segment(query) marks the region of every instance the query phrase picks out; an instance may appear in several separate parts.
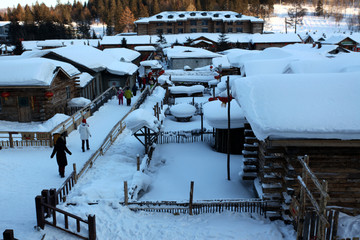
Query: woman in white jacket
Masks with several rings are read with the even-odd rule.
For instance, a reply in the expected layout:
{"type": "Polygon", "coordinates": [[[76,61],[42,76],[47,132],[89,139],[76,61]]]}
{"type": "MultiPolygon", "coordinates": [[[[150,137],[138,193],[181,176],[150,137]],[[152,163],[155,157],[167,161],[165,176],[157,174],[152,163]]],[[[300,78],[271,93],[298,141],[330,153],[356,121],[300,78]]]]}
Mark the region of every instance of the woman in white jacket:
{"type": "Polygon", "coordinates": [[[89,126],[86,122],[86,119],[83,119],[81,125],[80,124],[79,129],[80,137],[82,141],[82,151],[85,152],[85,141],[86,143],[86,147],[88,151],[89,149],[89,137],[91,137],[90,130],[89,131],[89,126]]]}

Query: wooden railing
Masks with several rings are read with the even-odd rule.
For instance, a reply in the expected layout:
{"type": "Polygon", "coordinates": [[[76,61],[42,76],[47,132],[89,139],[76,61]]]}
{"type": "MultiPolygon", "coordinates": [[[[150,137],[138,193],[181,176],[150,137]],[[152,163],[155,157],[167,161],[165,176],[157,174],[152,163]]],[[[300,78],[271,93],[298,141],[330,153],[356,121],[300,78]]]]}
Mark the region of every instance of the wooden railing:
{"type": "Polygon", "coordinates": [[[96,240],[96,226],[95,215],[89,215],[87,220],[81,218],[75,215],[55,207],[54,202],[57,201],[53,198],[47,199],[46,196],[37,196],[35,199],[36,208],[37,224],[38,228],[44,229],[45,223],[61,230],[76,236],[82,239],[91,240],[96,240]],[[59,222],[58,215],[63,214],[63,221],[59,222]],[[77,229],[73,229],[75,225],[77,229]],[[83,236],[86,234],[87,232],[87,236],[83,236]],[[70,224],[68,223],[70,219],[70,224]]]}
{"type": "Polygon", "coordinates": [[[130,210],[135,211],[158,212],[163,212],[175,214],[189,214],[191,210],[193,212],[191,213],[196,215],[206,213],[220,213],[226,211],[237,212],[256,213],[266,217],[266,212],[267,202],[262,200],[256,199],[239,199],[235,200],[220,200],[198,201],[191,204],[188,202],[164,201],[158,202],[128,202],[128,206],[130,210]]]}
{"type": "Polygon", "coordinates": [[[212,131],[207,131],[203,132],[195,130],[191,131],[176,131],[160,132],[158,138],[158,144],[175,143],[185,143],[200,142],[204,142],[213,143],[214,141],[214,132],[212,131]]]}

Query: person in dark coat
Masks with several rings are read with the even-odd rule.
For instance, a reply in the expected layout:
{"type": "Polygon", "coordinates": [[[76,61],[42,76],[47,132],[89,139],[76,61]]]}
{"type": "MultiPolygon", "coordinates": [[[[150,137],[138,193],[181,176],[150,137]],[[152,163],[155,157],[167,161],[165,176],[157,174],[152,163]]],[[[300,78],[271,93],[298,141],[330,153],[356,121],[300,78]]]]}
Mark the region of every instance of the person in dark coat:
{"type": "Polygon", "coordinates": [[[139,71],[137,74],[137,80],[139,87],[140,90],[142,86],[141,87],[142,83],[142,79],[139,74],[139,71]]]}
{"type": "Polygon", "coordinates": [[[67,152],[70,156],[72,154],[68,149],[66,146],[66,143],[64,139],[64,136],[60,136],[57,140],[54,147],[53,151],[51,155],[51,158],[53,158],[56,153],[56,156],[57,162],[59,169],[59,173],[62,178],[66,177],[65,176],[65,166],[67,165],[67,161],[66,154],[67,152]]]}
{"type": "Polygon", "coordinates": [[[135,83],[132,88],[133,97],[134,96],[136,96],[137,90],[138,89],[135,83]]]}

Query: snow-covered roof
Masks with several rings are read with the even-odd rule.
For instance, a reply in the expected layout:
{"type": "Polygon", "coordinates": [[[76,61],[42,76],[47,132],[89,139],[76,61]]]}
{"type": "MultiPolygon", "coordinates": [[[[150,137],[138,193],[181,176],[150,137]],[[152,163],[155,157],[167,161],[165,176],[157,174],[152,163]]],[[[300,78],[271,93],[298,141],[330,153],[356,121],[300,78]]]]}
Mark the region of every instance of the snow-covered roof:
{"type": "MultiPolygon", "coordinates": [[[[228,127],[228,105],[224,106],[221,101],[217,100],[206,103],[206,104],[203,105],[204,113],[204,117],[207,123],[211,126],[215,128],[222,129],[227,129],[228,127]]],[[[235,101],[231,101],[230,104],[230,128],[234,129],[235,128],[240,128],[244,127],[244,123],[246,122],[243,111],[235,101]]]]}
{"type": "Polygon", "coordinates": [[[175,46],[167,48],[162,49],[164,53],[169,59],[180,58],[210,58],[221,57],[221,55],[204,49],[191,47],[175,46]]]}
{"type": "MultiPolygon", "coordinates": [[[[209,70],[204,71],[197,71],[199,70],[194,71],[174,70],[166,70],[164,74],[159,77],[158,80],[159,82],[163,83],[169,80],[171,75],[171,81],[176,82],[208,82],[214,80],[214,76],[218,74],[217,73],[209,70]]],[[[210,69],[209,66],[208,69],[210,69]]]]}
{"type": "Polygon", "coordinates": [[[0,68],[0,86],[4,87],[5,86],[50,86],[57,72],[57,66],[53,62],[46,59],[39,58],[27,59],[18,59],[17,60],[7,61],[1,61],[0,68]]]}
{"type": "Polygon", "coordinates": [[[120,45],[123,39],[126,39],[127,44],[129,45],[133,44],[137,45],[150,44],[155,44],[158,37],[156,35],[152,36],[148,35],[138,35],[132,36],[134,35],[129,36],[117,35],[115,36],[104,36],[102,40],[100,41],[101,45],[112,45],[117,44],[115,45],[120,45]]]}
{"type": "Polygon", "coordinates": [[[204,86],[200,85],[194,85],[192,86],[177,86],[169,87],[169,89],[170,93],[175,94],[187,94],[189,96],[196,93],[203,93],[205,88],[204,86]]]}
{"type": "Polygon", "coordinates": [[[35,44],[37,44],[37,47],[63,47],[64,45],[62,41],[60,40],[45,40],[43,41],[39,41],[35,44]]]}
{"type": "Polygon", "coordinates": [[[259,140],[263,140],[267,138],[306,138],[329,139],[360,139],[360,113],[359,109],[360,95],[358,94],[360,87],[360,82],[358,79],[358,73],[330,73],[326,74],[291,74],[265,75],[242,78],[232,82],[232,93],[243,110],[246,118],[250,124],[256,136],[259,140]]]}
{"type": "Polygon", "coordinates": [[[92,102],[88,99],[83,97],[76,97],[78,98],[73,98],[67,103],[69,107],[84,107],[92,102]]]}
{"type": "Polygon", "coordinates": [[[2,27],[11,23],[10,21],[0,21],[0,27],[2,27]]]}
{"type": "Polygon", "coordinates": [[[297,34],[284,34],[280,33],[268,34],[262,34],[256,33],[258,34],[253,34],[251,40],[252,43],[300,43],[302,42],[300,38],[297,34]]]}
{"type": "Polygon", "coordinates": [[[137,51],[156,51],[156,50],[154,46],[136,46],[134,49],[137,51]]]}
{"type": "Polygon", "coordinates": [[[139,19],[140,20],[135,21],[135,24],[146,24],[152,22],[156,22],[163,21],[168,22],[185,21],[193,19],[210,19],[214,21],[225,21],[223,22],[244,21],[259,22],[261,23],[265,21],[256,17],[247,16],[231,11],[169,11],[167,12],[162,12],[153,16],[139,19]]]}
{"type": "Polygon", "coordinates": [[[339,43],[347,38],[353,39],[351,37],[344,35],[333,35],[328,38],[324,40],[326,41],[321,42],[324,44],[330,44],[334,45],[339,44],[339,43]]]}
{"type": "Polygon", "coordinates": [[[52,40],[34,41],[22,41],[22,42],[24,49],[29,50],[33,50],[40,49],[43,47],[51,47],[72,46],[82,46],[86,45],[96,47],[99,45],[100,39],[56,39],[52,40]]]}
{"type": "Polygon", "coordinates": [[[123,57],[125,61],[130,62],[131,62],[138,58],[141,54],[137,51],[132,50],[127,48],[107,48],[102,51],[111,55],[115,58],[119,60],[121,60],[123,57]]]}
{"type": "Polygon", "coordinates": [[[144,109],[137,109],[135,110],[129,114],[125,120],[126,126],[133,134],[143,127],[147,127],[155,132],[158,132],[161,124],[151,111],[144,109]]]}
{"type": "Polygon", "coordinates": [[[163,67],[162,66],[158,60],[144,60],[146,61],[141,61],[140,64],[141,66],[146,67],[150,67],[154,69],[158,69],[163,67]]]}
{"type": "Polygon", "coordinates": [[[195,114],[196,110],[196,109],[193,105],[186,103],[181,103],[179,104],[178,104],[171,106],[170,111],[172,115],[178,118],[182,118],[191,117],[195,114]]]}
{"type": "Polygon", "coordinates": [[[90,46],[84,45],[84,46],[81,45],[77,46],[72,46],[52,49],[50,51],[60,56],[80,64],[97,72],[107,69],[111,74],[122,75],[128,74],[131,75],[137,70],[137,66],[131,63],[121,62],[110,55],[105,53],[102,51],[90,46]]]}
{"type": "Polygon", "coordinates": [[[78,75],[79,78],[78,79],[80,87],[83,87],[87,85],[94,77],[88,73],[85,72],[78,75]]]}

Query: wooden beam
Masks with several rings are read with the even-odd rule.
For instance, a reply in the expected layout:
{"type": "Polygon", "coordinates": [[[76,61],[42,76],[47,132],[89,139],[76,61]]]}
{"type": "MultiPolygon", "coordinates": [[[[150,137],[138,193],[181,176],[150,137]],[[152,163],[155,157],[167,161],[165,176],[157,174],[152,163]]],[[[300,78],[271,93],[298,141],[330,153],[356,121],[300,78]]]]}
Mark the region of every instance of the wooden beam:
{"type": "Polygon", "coordinates": [[[268,147],[360,147],[360,140],[348,140],[326,139],[269,139],[269,138],[265,140],[268,147]]]}

